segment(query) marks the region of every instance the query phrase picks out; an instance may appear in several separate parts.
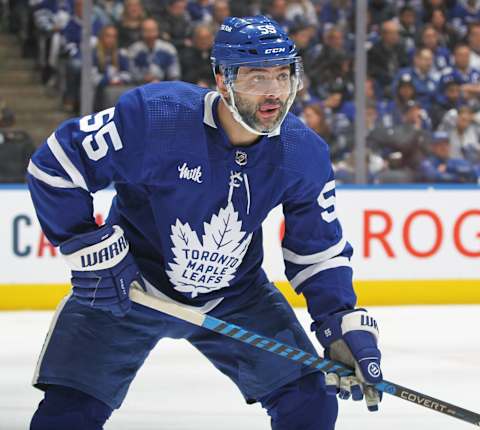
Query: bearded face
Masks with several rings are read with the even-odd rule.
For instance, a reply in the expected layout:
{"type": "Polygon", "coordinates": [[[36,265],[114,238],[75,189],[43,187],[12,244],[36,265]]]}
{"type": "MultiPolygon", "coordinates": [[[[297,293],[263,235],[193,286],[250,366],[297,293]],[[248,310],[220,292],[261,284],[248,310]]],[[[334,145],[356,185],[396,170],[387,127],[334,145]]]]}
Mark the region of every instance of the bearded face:
{"type": "Polygon", "coordinates": [[[290,62],[282,64],[265,65],[264,61],[253,64],[234,66],[227,66],[220,70],[221,74],[217,74],[217,85],[221,92],[223,99],[237,121],[250,132],[256,134],[270,134],[280,127],[288,112],[298,90],[302,89],[303,65],[299,57],[290,62]]]}
{"type": "Polygon", "coordinates": [[[234,93],[235,104],[239,113],[246,124],[250,127],[263,133],[268,133],[277,128],[280,124],[286,113],[287,108],[286,101],[279,98],[269,97],[262,97],[262,100],[256,100],[252,97],[245,96],[238,93],[234,93]]]}

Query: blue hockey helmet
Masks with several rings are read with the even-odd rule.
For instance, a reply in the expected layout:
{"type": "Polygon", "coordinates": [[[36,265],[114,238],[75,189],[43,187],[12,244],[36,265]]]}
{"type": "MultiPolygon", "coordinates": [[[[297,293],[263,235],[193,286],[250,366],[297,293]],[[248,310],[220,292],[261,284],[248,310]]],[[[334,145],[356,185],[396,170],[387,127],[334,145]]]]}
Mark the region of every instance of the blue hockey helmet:
{"type": "Polygon", "coordinates": [[[276,60],[285,63],[293,62],[298,55],[294,42],[289,38],[287,34],[279,24],[272,20],[264,16],[256,16],[243,18],[231,17],[227,18],[221,26],[216,37],[212,52],[212,62],[214,66],[224,65],[225,66],[251,62],[257,64],[264,61],[268,64],[276,60]]]}
{"type": "Polygon", "coordinates": [[[303,66],[294,43],[280,25],[273,20],[264,16],[242,18],[230,17],[223,22],[215,38],[211,59],[215,74],[219,73],[223,75],[228,94],[224,99],[235,119],[251,132],[258,134],[269,134],[279,127],[284,119],[295,97],[296,93],[302,86],[303,66]],[[268,124],[259,124],[251,114],[247,116],[238,105],[242,103],[240,99],[242,95],[251,95],[275,96],[280,94],[283,99],[281,113],[276,119],[268,124]],[[265,73],[253,75],[245,73],[250,69],[265,69],[265,73]],[[283,66],[289,66],[286,71],[272,73],[268,71],[283,66]]]}

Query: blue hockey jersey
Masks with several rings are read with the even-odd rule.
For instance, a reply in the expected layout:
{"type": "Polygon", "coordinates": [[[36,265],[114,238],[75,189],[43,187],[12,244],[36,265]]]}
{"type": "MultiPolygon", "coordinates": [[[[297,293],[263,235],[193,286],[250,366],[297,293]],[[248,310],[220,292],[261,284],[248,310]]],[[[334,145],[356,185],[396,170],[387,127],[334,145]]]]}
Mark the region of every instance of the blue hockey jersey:
{"type": "Polygon", "coordinates": [[[120,225],[124,230],[132,252],[146,280],[166,295],[183,303],[200,306],[216,299],[238,296],[247,289],[268,281],[261,267],[263,257],[261,224],[272,208],[282,203],[286,222],[283,250],[287,277],[298,293],[304,292],[313,320],[321,321],[330,313],[354,307],[356,299],[352,288],[351,247],[343,236],[335,210],[335,186],[327,144],[292,114],[288,114],[280,129],[249,146],[235,146],[231,144],[217,117],[217,109],[220,98],[216,92],[180,82],[166,82],[142,86],[123,95],[115,108],[63,123],[34,154],[29,166],[28,182],[38,217],[47,237],[56,245],[76,235],[96,228],[92,213],[92,194],[114,183],[116,193],[107,222],[120,225]]]}

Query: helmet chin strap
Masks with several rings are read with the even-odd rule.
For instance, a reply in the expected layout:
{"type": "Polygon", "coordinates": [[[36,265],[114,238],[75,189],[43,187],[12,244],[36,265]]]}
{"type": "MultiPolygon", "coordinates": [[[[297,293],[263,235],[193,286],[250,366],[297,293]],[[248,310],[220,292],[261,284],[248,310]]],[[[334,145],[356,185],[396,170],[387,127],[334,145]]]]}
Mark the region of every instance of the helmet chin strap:
{"type": "Polygon", "coordinates": [[[221,92],[220,93],[222,99],[231,113],[234,119],[242,126],[248,131],[256,135],[262,136],[270,134],[280,127],[288,112],[294,100],[298,87],[298,80],[295,84],[294,90],[286,102],[286,108],[284,113],[282,117],[274,128],[270,130],[261,132],[248,125],[243,119],[236,106],[232,87],[230,84],[226,84],[230,100],[229,101],[225,98],[221,92]]]}
{"type": "Polygon", "coordinates": [[[229,95],[230,101],[228,101],[221,93],[221,96],[227,107],[232,114],[233,118],[242,126],[248,131],[256,135],[262,136],[263,135],[268,135],[272,131],[261,132],[253,128],[246,123],[242,118],[235,104],[233,90],[230,85],[227,84],[227,87],[229,95]]]}

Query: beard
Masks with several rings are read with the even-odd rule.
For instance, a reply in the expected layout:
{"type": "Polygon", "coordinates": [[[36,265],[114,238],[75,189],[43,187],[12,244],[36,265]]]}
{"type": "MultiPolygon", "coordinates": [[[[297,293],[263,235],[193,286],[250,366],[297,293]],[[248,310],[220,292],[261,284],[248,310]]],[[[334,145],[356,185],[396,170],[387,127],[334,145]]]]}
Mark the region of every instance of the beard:
{"type": "Polygon", "coordinates": [[[234,99],[236,107],[242,119],[249,127],[262,133],[270,133],[280,125],[285,115],[287,108],[287,103],[278,99],[268,98],[260,103],[254,103],[244,98],[240,97],[238,93],[234,93],[234,99]],[[267,119],[260,119],[257,114],[262,106],[267,104],[276,105],[278,106],[278,111],[275,117],[267,119]]]}

